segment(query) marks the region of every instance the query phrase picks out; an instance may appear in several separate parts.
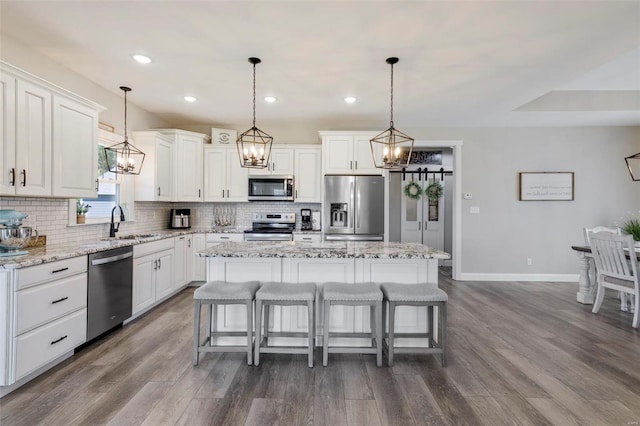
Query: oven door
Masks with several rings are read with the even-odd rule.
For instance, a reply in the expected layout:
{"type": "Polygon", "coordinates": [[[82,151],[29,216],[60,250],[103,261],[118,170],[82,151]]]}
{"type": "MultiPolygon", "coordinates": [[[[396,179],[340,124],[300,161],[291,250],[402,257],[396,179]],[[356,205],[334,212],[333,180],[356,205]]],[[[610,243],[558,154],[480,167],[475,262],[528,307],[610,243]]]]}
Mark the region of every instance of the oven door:
{"type": "Polygon", "coordinates": [[[244,237],[245,241],[293,241],[293,233],[285,233],[263,232],[245,232],[244,237]]]}
{"type": "Polygon", "coordinates": [[[277,176],[273,175],[265,176],[249,176],[248,181],[248,201],[294,201],[294,181],[292,176],[277,176]]]}

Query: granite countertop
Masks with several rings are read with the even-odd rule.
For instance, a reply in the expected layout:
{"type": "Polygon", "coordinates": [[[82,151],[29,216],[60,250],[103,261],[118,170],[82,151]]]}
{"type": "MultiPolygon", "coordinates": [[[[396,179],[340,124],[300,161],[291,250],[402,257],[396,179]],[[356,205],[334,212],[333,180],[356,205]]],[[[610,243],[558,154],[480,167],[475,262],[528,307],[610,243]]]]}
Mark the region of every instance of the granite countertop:
{"type": "Polygon", "coordinates": [[[308,242],[229,242],[218,245],[197,253],[201,257],[254,258],[363,258],[428,259],[450,259],[450,254],[417,243],[377,242],[329,242],[325,241],[312,243],[308,242]]]}
{"type": "Polygon", "coordinates": [[[105,238],[98,240],[79,243],[60,245],[48,245],[43,247],[31,248],[27,249],[28,253],[27,255],[0,257],[0,271],[27,267],[85,255],[115,248],[136,245],[178,236],[199,233],[242,233],[244,228],[215,227],[204,229],[175,229],[152,231],[145,233],[140,233],[132,234],[133,238],[122,239],[125,235],[114,238],[105,238]]]}

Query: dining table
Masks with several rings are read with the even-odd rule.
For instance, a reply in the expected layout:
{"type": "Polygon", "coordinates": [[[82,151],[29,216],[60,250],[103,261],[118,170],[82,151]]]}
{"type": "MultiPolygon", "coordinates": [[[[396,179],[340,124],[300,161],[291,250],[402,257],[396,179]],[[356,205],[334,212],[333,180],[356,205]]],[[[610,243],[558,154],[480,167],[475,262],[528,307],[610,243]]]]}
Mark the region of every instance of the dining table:
{"type": "MultiPolygon", "coordinates": [[[[594,273],[595,269],[595,264],[593,255],[590,246],[579,245],[571,246],[571,247],[577,254],[580,264],[579,287],[577,294],[577,302],[584,304],[593,304],[597,287],[596,282],[596,278],[594,273]]],[[[636,257],[640,262],[640,247],[635,246],[635,253],[636,257]]],[[[626,256],[630,259],[630,254],[626,256]]]]}

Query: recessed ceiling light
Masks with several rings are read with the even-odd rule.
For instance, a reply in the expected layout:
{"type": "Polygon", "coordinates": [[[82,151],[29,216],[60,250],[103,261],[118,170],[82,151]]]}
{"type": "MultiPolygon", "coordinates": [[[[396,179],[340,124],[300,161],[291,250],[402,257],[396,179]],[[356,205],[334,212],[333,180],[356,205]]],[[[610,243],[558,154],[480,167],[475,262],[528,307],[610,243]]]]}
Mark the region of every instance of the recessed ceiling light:
{"type": "Polygon", "coordinates": [[[276,101],[277,99],[275,97],[271,96],[268,96],[264,98],[265,101],[269,103],[272,103],[276,101]]]}
{"type": "Polygon", "coordinates": [[[356,102],[357,98],[352,96],[347,96],[349,97],[345,97],[344,100],[347,103],[352,103],[356,102]]]}
{"type": "Polygon", "coordinates": [[[151,58],[147,56],[140,54],[133,54],[132,57],[136,62],[143,64],[147,64],[152,62],[151,58]]]}
{"type": "Polygon", "coordinates": [[[184,96],[184,100],[187,102],[191,102],[190,103],[198,101],[196,100],[198,99],[192,96],[184,96]]]}

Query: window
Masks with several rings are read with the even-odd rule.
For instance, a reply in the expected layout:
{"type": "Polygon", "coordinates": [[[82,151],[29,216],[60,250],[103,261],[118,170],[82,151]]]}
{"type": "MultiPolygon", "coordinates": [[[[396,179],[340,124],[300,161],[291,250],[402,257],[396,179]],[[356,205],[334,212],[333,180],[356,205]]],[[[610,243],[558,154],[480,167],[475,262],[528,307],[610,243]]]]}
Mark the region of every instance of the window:
{"type": "MultiPolygon", "coordinates": [[[[104,148],[120,142],[124,139],[119,135],[102,130],[99,130],[97,155],[98,169],[98,197],[89,199],[86,198],[81,200],[81,204],[87,204],[90,206],[86,212],[84,224],[89,224],[106,223],[110,222],[112,208],[117,205],[121,205],[128,221],[133,220],[133,176],[125,176],[114,173],[108,171],[104,148]]],[[[69,203],[69,225],[73,225],[77,224],[76,215],[76,207],[77,199],[71,199],[69,203]]]]}

